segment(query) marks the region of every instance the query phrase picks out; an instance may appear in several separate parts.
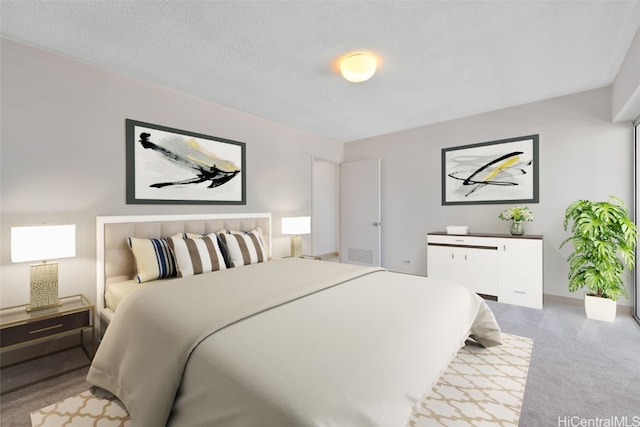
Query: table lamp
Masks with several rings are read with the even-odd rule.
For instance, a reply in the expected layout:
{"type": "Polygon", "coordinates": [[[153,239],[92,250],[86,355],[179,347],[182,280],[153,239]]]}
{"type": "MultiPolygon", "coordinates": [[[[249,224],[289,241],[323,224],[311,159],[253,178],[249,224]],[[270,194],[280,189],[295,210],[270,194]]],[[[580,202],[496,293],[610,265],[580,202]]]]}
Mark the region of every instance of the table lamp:
{"type": "Polygon", "coordinates": [[[30,311],[44,309],[61,305],[58,296],[58,263],[48,260],[71,257],[75,257],[75,224],[69,225],[49,225],[15,226],[11,227],[11,262],[43,261],[39,264],[30,265],[30,304],[25,310],[30,311]]]}
{"type": "Polygon", "coordinates": [[[303,216],[299,217],[282,217],[282,234],[291,235],[291,257],[300,257],[302,254],[302,240],[300,235],[304,234],[308,234],[311,232],[310,227],[310,216],[303,216]]]}

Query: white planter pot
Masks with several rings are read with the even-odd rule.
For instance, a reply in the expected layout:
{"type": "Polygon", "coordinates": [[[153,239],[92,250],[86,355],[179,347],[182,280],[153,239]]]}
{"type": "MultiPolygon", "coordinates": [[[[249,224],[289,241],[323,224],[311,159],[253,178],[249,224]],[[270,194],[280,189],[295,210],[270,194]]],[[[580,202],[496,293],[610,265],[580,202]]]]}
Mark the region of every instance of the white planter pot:
{"type": "Polygon", "coordinates": [[[616,312],[617,302],[608,298],[603,298],[595,296],[585,295],[585,310],[587,318],[591,319],[614,322],[616,316],[616,312]]]}

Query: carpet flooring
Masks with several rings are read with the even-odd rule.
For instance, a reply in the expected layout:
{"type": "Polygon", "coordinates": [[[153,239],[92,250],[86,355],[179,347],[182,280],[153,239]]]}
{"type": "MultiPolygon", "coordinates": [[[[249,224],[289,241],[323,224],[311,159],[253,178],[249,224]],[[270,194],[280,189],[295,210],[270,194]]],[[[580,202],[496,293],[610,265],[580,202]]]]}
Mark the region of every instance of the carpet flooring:
{"type": "Polygon", "coordinates": [[[614,323],[586,319],[583,305],[571,305],[545,301],[543,310],[533,309],[488,301],[503,331],[531,338],[535,341],[520,419],[520,427],[557,426],[640,426],[640,326],[630,314],[619,313],[614,323]]]}
{"type": "Polygon", "coordinates": [[[47,380],[23,387],[0,396],[0,427],[31,427],[30,412],[59,401],[90,388],[91,384],[85,381],[89,367],[84,367],[89,362],[85,354],[80,348],[76,347],[27,362],[4,368],[0,372],[0,388],[1,392],[31,383],[36,377],[43,378],[49,376],[54,372],[68,371],[67,373],[47,380]]]}
{"type": "MultiPolygon", "coordinates": [[[[564,417],[578,417],[571,420],[576,425],[585,425],[596,418],[626,417],[632,423],[634,416],[640,416],[640,327],[630,315],[619,313],[614,323],[586,319],[583,307],[545,301],[544,310],[539,310],[488,301],[503,331],[520,336],[532,338],[535,343],[532,353],[525,392],[520,415],[520,427],[570,426],[570,422],[564,417]]],[[[29,413],[89,389],[91,385],[85,382],[86,367],[63,376],[0,396],[0,419],[2,427],[30,427],[29,413]]],[[[4,368],[0,373],[3,390],[6,375],[4,368]]],[[[50,365],[46,357],[38,361],[45,367],[50,365]]]]}

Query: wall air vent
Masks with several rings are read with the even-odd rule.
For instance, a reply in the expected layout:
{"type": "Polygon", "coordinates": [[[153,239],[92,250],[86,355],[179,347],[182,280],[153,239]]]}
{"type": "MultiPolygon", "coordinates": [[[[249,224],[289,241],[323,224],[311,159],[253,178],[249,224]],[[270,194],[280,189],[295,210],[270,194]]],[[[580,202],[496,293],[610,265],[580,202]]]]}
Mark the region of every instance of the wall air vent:
{"type": "Polygon", "coordinates": [[[348,261],[365,264],[373,265],[373,251],[368,249],[347,248],[347,257],[348,261]]]}

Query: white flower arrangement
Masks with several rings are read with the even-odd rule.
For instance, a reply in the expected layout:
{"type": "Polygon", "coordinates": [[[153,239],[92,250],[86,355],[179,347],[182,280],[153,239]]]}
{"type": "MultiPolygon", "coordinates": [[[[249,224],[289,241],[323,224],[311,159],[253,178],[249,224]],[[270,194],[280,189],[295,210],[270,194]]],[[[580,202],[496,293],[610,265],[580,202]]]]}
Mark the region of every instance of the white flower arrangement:
{"type": "Polygon", "coordinates": [[[516,207],[518,206],[507,209],[499,214],[499,218],[503,220],[518,222],[527,221],[533,221],[534,218],[533,213],[528,207],[516,207]]]}

